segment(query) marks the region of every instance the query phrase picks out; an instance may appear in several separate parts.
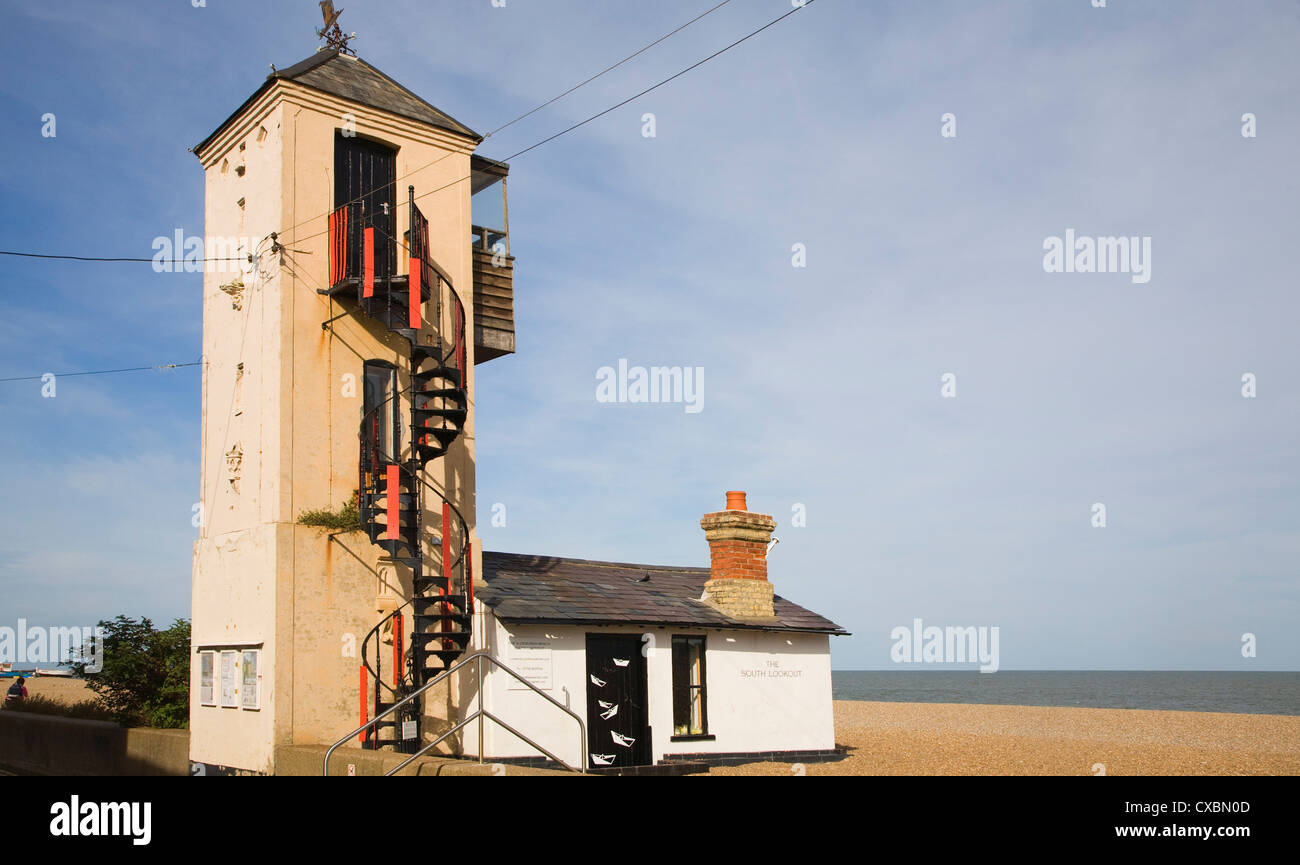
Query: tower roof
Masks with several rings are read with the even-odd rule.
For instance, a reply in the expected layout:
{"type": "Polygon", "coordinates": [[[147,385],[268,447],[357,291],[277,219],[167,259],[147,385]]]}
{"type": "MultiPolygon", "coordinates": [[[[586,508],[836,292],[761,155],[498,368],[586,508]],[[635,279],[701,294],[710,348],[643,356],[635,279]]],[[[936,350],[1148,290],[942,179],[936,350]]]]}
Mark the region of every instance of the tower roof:
{"type": "Polygon", "coordinates": [[[289,80],[335,96],[423,123],[479,141],[483,137],[435,107],[362,59],[342,54],[336,49],[325,49],[287,68],[272,72],[257,90],[207,137],[192,149],[197,154],[250,105],[278,80],[289,80]]]}

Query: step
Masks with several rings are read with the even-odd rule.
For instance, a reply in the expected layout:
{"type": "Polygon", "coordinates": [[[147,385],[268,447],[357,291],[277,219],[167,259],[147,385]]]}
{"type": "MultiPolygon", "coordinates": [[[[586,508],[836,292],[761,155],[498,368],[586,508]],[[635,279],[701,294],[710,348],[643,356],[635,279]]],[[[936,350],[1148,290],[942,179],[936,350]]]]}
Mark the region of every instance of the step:
{"type": "MultiPolygon", "coordinates": [[[[450,652],[458,656],[466,651],[469,640],[469,633],[462,633],[462,640],[452,641],[452,645],[445,646],[439,645],[434,649],[424,645],[413,645],[411,651],[415,656],[415,667],[420,668],[427,668],[427,661],[434,656],[441,656],[450,652]]],[[[433,639],[428,642],[437,642],[433,639]]],[[[433,635],[421,635],[426,637],[433,635]]]]}
{"type": "MultiPolygon", "coordinates": [[[[365,498],[369,500],[368,506],[381,511],[386,509],[388,495],[381,487],[380,491],[366,494],[365,498]],[[385,504],[377,504],[381,501],[385,504]]],[[[400,492],[397,496],[399,509],[406,510],[414,510],[417,504],[416,496],[409,492],[400,492]]]]}
{"type": "Polygon", "coordinates": [[[417,367],[427,361],[433,360],[439,365],[434,371],[455,368],[442,366],[442,359],[444,355],[450,355],[453,351],[448,347],[444,347],[439,340],[439,344],[431,345],[413,345],[410,356],[412,364],[417,367]]]}
{"type": "Polygon", "coordinates": [[[468,634],[472,625],[472,620],[470,616],[462,614],[454,614],[446,616],[415,616],[411,635],[413,639],[418,638],[428,640],[461,633],[468,634]],[[446,631],[437,630],[445,626],[451,629],[446,631]],[[430,628],[434,630],[425,630],[430,628]]]}
{"type": "Polygon", "coordinates": [[[427,663],[435,654],[442,663],[441,667],[431,667],[426,664],[417,664],[417,668],[425,675],[425,681],[444,671],[465,654],[465,650],[442,650],[429,653],[430,657],[424,658],[427,663]]]}
{"type": "MultiPolygon", "coordinates": [[[[453,399],[461,403],[467,402],[465,389],[458,387],[451,387],[429,388],[419,388],[414,392],[417,397],[453,399]]],[[[417,374],[417,379],[422,377],[417,374]]]]}
{"type": "MultiPolygon", "coordinates": [[[[422,610],[437,604],[448,604],[463,609],[468,599],[462,594],[455,594],[418,596],[412,599],[412,603],[417,615],[423,615],[422,610]]],[[[438,578],[445,580],[445,576],[438,578]]]]}
{"type": "MultiPolygon", "coordinates": [[[[458,424],[462,426],[468,415],[468,411],[464,408],[456,407],[458,408],[416,408],[414,411],[418,418],[421,415],[443,418],[454,421],[458,424]]],[[[417,422],[416,429],[421,430],[422,428],[417,422]]],[[[432,427],[428,429],[437,429],[432,427]]]]}
{"type": "MultiPolygon", "coordinates": [[[[426,427],[419,427],[414,430],[415,435],[422,437],[432,436],[444,447],[449,445],[461,434],[462,430],[458,428],[442,427],[426,427]]],[[[433,445],[422,442],[420,446],[429,447],[433,447],[433,445]]]]}
{"type": "Polygon", "coordinates": [[[405,565],[412,566],[419,564],[421,560],[418,556],[400,555],[398,550],[405,548],[408,553],[416,551],[412,542],[406,539],[376,538],[372,536],[372,543],[383,548],[394,561],[405,565]]]}
{"type": "Polygon", "coordinates": [[[426,660],[430,655],[454,650],[463,651],[470,641],[472,634],[468,631],[448,631],[442,632],[412,634],[411,652],[416,656],[416,666],[421,666],[421,661],[426,660]]]}
{"type": "Polygon", "coordinates": [[[428,643],[435,640],[454,640],[459,641],[466,640],[472,636],[471,630],[465,630],[449,630],[436,632],[422,633],[415,633],[411,635],[413,639],[418,637],[424,641],[424,645],[416,645],[415,649],[424,650],[428,643]]]}
{"type": "Polygon", "coordinates": [[[417,612],[412,615],[415,625],[415,632],[420,634],[429,635],[423,628],[428,626],[446,622],[452,625],[465,625],[467,631],[472,619],[468,614],[458,611],[453,607],[445,611],[426,613],[417,612]]]}

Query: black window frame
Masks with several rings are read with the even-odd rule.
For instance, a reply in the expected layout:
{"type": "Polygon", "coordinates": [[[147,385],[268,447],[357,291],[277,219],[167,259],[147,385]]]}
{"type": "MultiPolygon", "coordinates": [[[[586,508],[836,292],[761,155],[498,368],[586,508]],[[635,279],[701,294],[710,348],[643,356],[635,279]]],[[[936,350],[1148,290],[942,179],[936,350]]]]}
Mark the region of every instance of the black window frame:
{"type": "Polygon", "coordinates": [[[674,634],[671,638],[671,667],[673,706],[673,733],[669,741],[713,741],[716,737],[709,733],[707,671],[707,634],[674,634]],[[688,647],[693,644],[699,645],[699,684],[691,684],[689,680],[690,658],[688,647]],[[698,691],[700,702],[700,733],[689,732],[691,728],[690,708],[693,691],[698,691]],[[684,726],[688,733],[679,734],[675,731],[684,726]],[[679,673],[685,673],[687,680],[681,682],[679,673]]]}

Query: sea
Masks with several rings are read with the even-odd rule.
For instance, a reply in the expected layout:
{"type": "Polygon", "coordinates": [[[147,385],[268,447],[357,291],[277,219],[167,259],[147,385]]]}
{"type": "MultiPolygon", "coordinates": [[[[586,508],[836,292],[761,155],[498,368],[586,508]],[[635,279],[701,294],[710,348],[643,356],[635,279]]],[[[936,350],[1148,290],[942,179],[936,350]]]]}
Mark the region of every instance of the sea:
{"type": "Polygon", "coordinates": [[[985,675],[976,671],[832,671],[833,699],[894,702],[924,702],[1168,710],[1257,714],[1300,715],[1300,672],[1169,672],[1147,671],[1002,671],[985,675]]]}

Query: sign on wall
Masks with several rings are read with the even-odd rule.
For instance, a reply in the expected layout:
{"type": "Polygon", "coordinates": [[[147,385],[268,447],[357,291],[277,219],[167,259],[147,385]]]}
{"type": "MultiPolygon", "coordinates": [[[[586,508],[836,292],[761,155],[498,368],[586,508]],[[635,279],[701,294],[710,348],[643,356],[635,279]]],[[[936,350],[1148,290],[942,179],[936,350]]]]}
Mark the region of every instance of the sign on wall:
{"type": "Polygon", "coordinates": [[[236,679],[237,651],[221,651],[220,682],[220,706],[236,708],[238,706],[236,696],[236,679]]]}
{"type": "Polygon", "coordinates": [[[200,705],[211,706],[216,706],[215,687],[215,652],[200,652],[200,705]]]}
{"type": "MultiPolygon", "coordinates": [[[[543,637],[522,637],[510,635],[506,655],[505,664],[541,690],[550,690],[553,686],[551,641],[543,637]]],[[[508,690],[528,690],[527,686],[508,676],[508,690]]]]}
{"type": "Polygon", "coordinates": [[[260,708],[259,669],[259,652],[255,650],[245,650],[242,654],[242,705],[244,709],[256,710],[260,708]]]}
{"type": "Polygon", "coordinates": [[[787,668],[782,666],[782,660],[767,660],[763,667],[738,670],[740,677],[746,679],[766,679],[785,680],[801,678],[803,674],[802,668],[787,668]]]}

